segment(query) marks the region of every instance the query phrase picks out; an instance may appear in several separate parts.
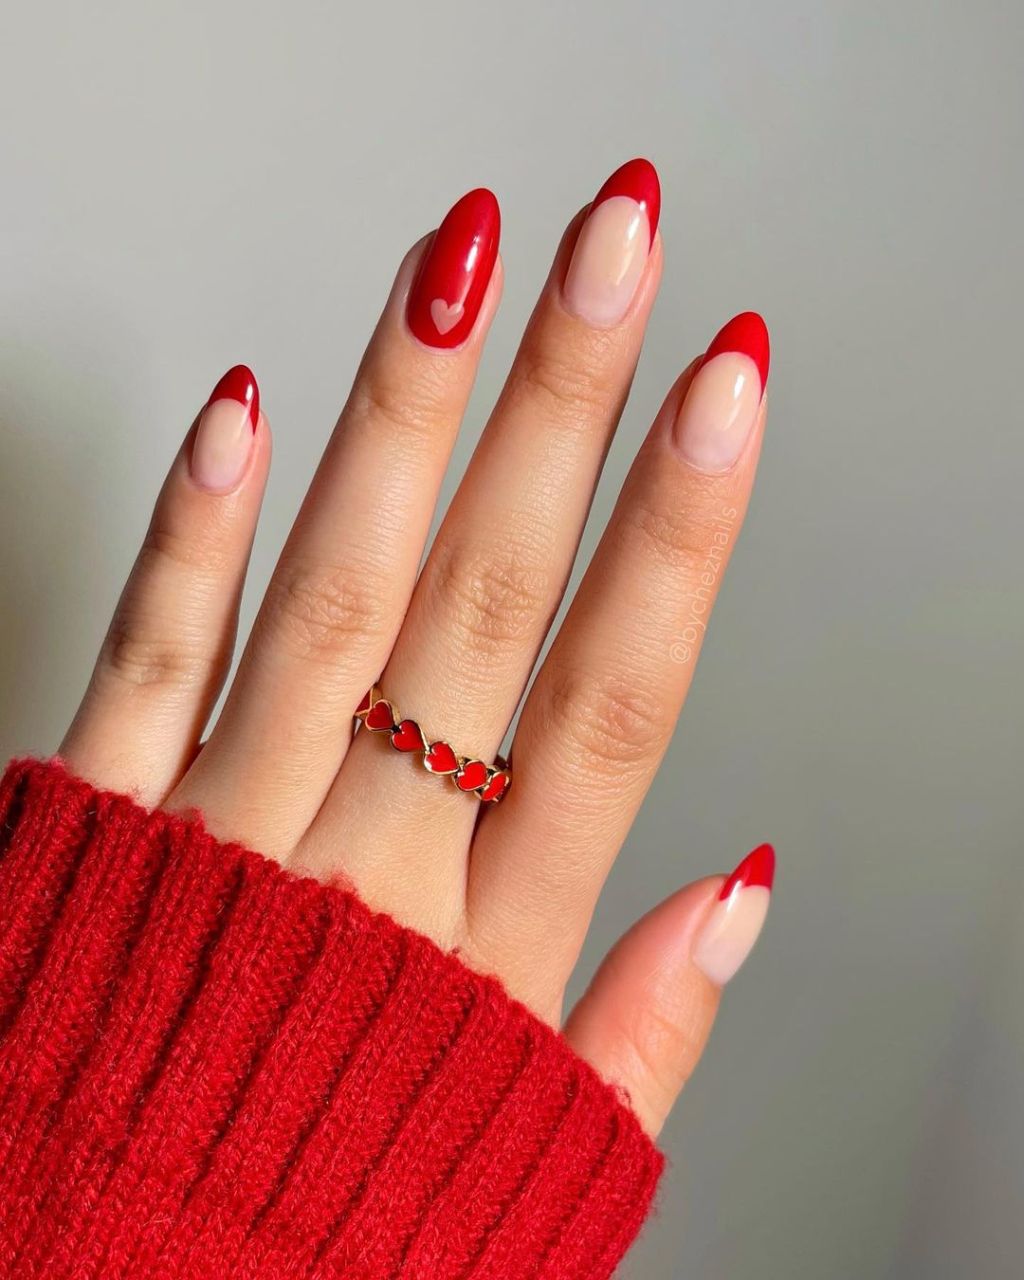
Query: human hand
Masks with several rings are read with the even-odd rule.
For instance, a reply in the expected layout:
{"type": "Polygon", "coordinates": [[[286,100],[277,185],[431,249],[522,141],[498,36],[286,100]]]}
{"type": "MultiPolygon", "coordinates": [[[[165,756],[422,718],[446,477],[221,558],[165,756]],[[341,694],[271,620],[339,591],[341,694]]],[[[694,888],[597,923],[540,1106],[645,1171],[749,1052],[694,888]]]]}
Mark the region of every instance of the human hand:
{"type": "MultiPolygon", "coordinates": [[[[70,768],[91,781],[177,813],[199,809],[213,834],[250,846],[302,873],[352,884],[362,898],[502,982],[545,1022],[561,1026],[564,991],[601,888],[662,758],[685,699],[715,596],[747,507],[764,425],[769,340],[762,321],[750,313],[735,318],[674,384],[637,458],[579,591],[526,697],[510,754],[515,781],[497,805],[421,768],[426,743],[441,740],[473,760],[492,763],[522,698],[566,585],[604,457],[625,403],[662,269],[658,179],[645,160],[621,168],[567,228],[505,387],[420,572],[431,516],[501,288],[498,206],[488,191],[471,192],[404,260],[349,397],[276,568],[223,709],[201,751],[200,739],[231,663],[241,588],[270,460],[270,431],[251,372],[240,366],[224,377],[189,431],[169,473],[86,694],[60,751],[70,768]],[[382,709],[379,730],[350,733],[353,711],[373,683],[413,726],[396,740],[382,709]]],[[[705,1047],[722,986],[745,958],[763,922],[773,870],[771,850],[762,846],[727,881],[716,875],[683,888],[637,924],[614,949],[563,1028],[570,1043],[605,1078],[625,1090],[645,1129],[655,1135],[705,1047]]]]}

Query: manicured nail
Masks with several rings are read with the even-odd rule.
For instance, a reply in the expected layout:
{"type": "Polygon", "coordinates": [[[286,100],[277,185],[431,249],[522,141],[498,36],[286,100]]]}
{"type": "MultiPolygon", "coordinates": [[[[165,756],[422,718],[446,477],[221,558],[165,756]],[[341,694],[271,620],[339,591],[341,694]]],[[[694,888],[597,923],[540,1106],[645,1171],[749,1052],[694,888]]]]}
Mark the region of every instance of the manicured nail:
{"type": "Polygon", "coordinates": [[[645,268],[658,223],[660,208],[660,185],[656,170],[648,160],[639,158],[627,162],[608,179],[597,194],[580,231],[563,287],[563,294],[568,310],[595,327],[612,327],[622,320],[629,308],[645,268]]]}
{"type": "Polygon", "coordinates": [[[200,487],[215,492],[227,492],[234,488],[242,477],[247,467],[259,418],[259,391],[254,375],[245,365],[238,365],[229,370],[216,385],[201,415],[193,446],[190,469],[193,478],[200,487]]]}
{"type": "Polygon", "coordinates": [[[674,427],[674,438],[682,454],[693,467],[705,472],[722,473],[731,469],[740,457],[756,419],[767,380],[769,365],[769,335],[763,319],[756,312],[744,312],[729,321],[711,343],[681,405],[674,427]]]}
{"type": "Polygon", "coordinates": [[[495,265],[500,235],[500,212],[496,198],[488,189],[472,190],[455,204],[438,228],[422,262],[409,296],[407,311],[408,324],[414,335],[427,346],[440,349],[451,349],[463,343],[473,329],[495,265]]]}
{"type": "Polygon", "coordinates": [[[775,866],[775,855],[771,845],[763,844],[750,853],[725,882],[698,934],[693,952],[693,962],[717,985],[722,986],[732,978],[748,956],[762,929],[768,910],[775,866]]]}

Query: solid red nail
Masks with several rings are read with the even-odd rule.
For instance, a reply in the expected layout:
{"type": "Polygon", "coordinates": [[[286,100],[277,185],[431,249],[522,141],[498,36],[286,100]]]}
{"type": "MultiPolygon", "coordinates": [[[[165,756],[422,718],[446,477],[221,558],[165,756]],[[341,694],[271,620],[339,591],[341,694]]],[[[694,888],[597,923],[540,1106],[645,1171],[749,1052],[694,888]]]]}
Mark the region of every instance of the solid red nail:
{"type": "Polygon", "coordinates": [[[617,196],[624,196],[634,201],[642,207],[647,217],[650,241],[653,242],[660,215],[660,182],[654,165],[645,158],[635,158],[624,164],[611,175],[598,192],[591,206],[591,213],[600,203],[617,196]]]}
{"type": "Polygon", "coordinates": [[[704,358],[705,362],[724,352],[737,352],[747,355],[753,360],[759,371],[762,393],[768,380],[770,349],[768,329],[763,319],[758,313],[750,311],[739,314],[729,321],[718,333],[708,348],[704,358]]]}
{"type": "Polygon", "coordinates": [[[775,855],[773,847],[766,843],[759,846],[749,853],[723,884],[719,897],[723,900],[729,898],[736,889],[759,886],[771,890],[773,884],[775,868],[775,855]]]}
{"type": "Polygon", "coordinates": [[[465,340],[473,329],[494,268],[500,235],[500,212],[496,198],[488,189],[472,190],[456,203],[440,225],[426,253],[410,293],[407,311],[408,324],[414,335],[427,346],[442,349],[454,348],[465,340]]]}
{"type": "Polygon", "coordinates": [[[227,371],[216,385],[208,400],[207,406],[219,400],[232,399],[248,407],[251,426],[255,433],[259,419],[260,401],[258,385],[252,371],[245,365],[236,365],[227,371]]]}

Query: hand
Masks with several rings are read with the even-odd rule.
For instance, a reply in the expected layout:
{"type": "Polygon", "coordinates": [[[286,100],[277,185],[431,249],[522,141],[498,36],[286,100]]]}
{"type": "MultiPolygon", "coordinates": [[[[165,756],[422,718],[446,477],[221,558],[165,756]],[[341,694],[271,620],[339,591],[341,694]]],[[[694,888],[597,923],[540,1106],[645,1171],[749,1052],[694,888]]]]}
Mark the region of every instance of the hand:
{"type": "MultiPolygon", "coordinates": [[[[231,662],[240,594],[270,460],[270,432],[252,373],[240,366],[224,377],[190,429],[165,483],[82,704],[60,750],[70,767],[91,781],[174,811],[200,810],[213,834],[246,844],[305,874],[350,882],[365,900],[503,980],[511,992],[550,1024],[561,1023],[564,991],[600,890],[665,751],[692,677],[711,607],[746,509],[764,426],[768,339],[759,316],[738,316],[673,386],[638,456],[578,593],[527,695],[511,749],[515,780],[500,804],[483,802],[423,768],[419,731],[487,764],[500,748],[564,592],[603,459],[629,390],[662,267],[657,175],[645,160],[622,167],[567,229],[505,387],[422,569],[418,570],[446,464],[501,291],[497,205],[488,191],[470,192],[404,260],[349,397],[277,565],[224,707],[204,745],[199,743],[231,662]],[[390,748],[387,731],[351,733],[353,712],[374,682],[412,726],[406,755],[390,748]]],[[[645,1128],[655,1134],[703,1050],[723,984],[753,945],[767,905],[773,856],[764,846],[727,883],[719,875],[685,887],[640,922],[617,944],[563,1030],[602,1076],[626,1089],[645,1128]]]]}

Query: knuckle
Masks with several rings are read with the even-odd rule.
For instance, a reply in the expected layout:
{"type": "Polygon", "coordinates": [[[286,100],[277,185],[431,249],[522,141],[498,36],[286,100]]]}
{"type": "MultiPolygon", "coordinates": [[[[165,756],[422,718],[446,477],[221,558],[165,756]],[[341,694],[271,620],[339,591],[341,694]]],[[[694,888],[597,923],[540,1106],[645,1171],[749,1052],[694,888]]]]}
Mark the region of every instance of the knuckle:
{"type": "Polygon", "coordinates": [[[116,680],[133,688],[152,687],[174,687],[187,690],[203,685],[211,678],[216,658],[206,649],[190,643],[182,637],[169,636],[155,621],[146,621],[130,610],[121,608],[117,611],[104,643],[101,659],[101,669],[116,680]]]}
{"type": "Polygon", "coordinates": [[[662,749],[672,730],[672,719],[661,695],[642,681],[628,679],[611,673],[591,674],[572,672],[556,678],[550,693],[550,710],[558,740],[568,744],[574,758],[586,766],[586,772],[621,776],[623,770],[632,766],[646,767],[662,749]]]}
{"type": "Polygon", "coordinates": [[[185,573],[194,581],[201,581],[220,574],[230,563],[229,555],[216,537],[202,538],[177,533],[168,525],[154,521],[147,531],[136,565],[136,572],[154,576],[166,572],[185,573]]]}
{"type": "Polygon", "coordinates": [[[620,535],[626,546],[627,553],[635,551],[644,556],[654,555],[658,560],[669,563],[675,570],[686,573],[701,571],[710,551],[716,544],[716,531],[711,522],[696,513],[693,506],[667,500],[660,502],[639,498],[630,505],[620,535]]]}
{"type": "Polygon", "coordinates": [[[176,533],[170,526],[153,520],[133,567],[131,578],[105,637],[99,671],[133,687],[176,686],[186,691],[205,684],[215,676],[228,659],[217,633],[205,625],[212,595],[223,576],[225,554],[195,538],[176,533]]]}
{"type": "Polygon", "coordinates": [[[278,568],[271,581],[260,617],[261,628],[269,624],[275,644],[282,643],[292,655],[318,663],[334,662],[356,645],[385,634],[391,626],[390,593],[384,573],[362,566],[336,566],[285,563],[278,568]]]}
{"type": "Polygon", "coordinates": [[[461,642],[471,647],[475,653],[498,655],[517,647],[534,635],[539,625],[550,613],[553,590],[549,572],[519,547],[473,547],[461,543],[440,548],[430,574],[430,587],[435,607],[445,627],[456,632],[461,642]]]}
{"type": "Polygon", "coordinates": [[[664,1010],[655,1002],[640,999],[632,1009],[621,1030],[632,1064],[631,1074],[638,1084],[648,1102],[657,1104],[659,1110],[668,1111],[691,1073],[700,1053],[700,1046],[690,1028],[672,1013],[664,1010]]]}
{"type": "Polygon", "coordinates": [[[610,395],[606,378],[600,368],[600,361],[572,352],[563,355],[544,346],[538,346],[522,357],[515,381],[516,389],[532,402],[539,401],[546,404],[560,420],[585,425],[598,415],[605,416],[609,407],[610,395]]]}
{"type": "Polygon", "coordinates": [[[365,370],[354,391],[354,408],[359,415],[378,424],[382,423],[401,437],[422,438],[436,443],[439,425],[448,418],[444,389],[427,377],[399,378],[390,372],[371,368],[365,370]]]}

